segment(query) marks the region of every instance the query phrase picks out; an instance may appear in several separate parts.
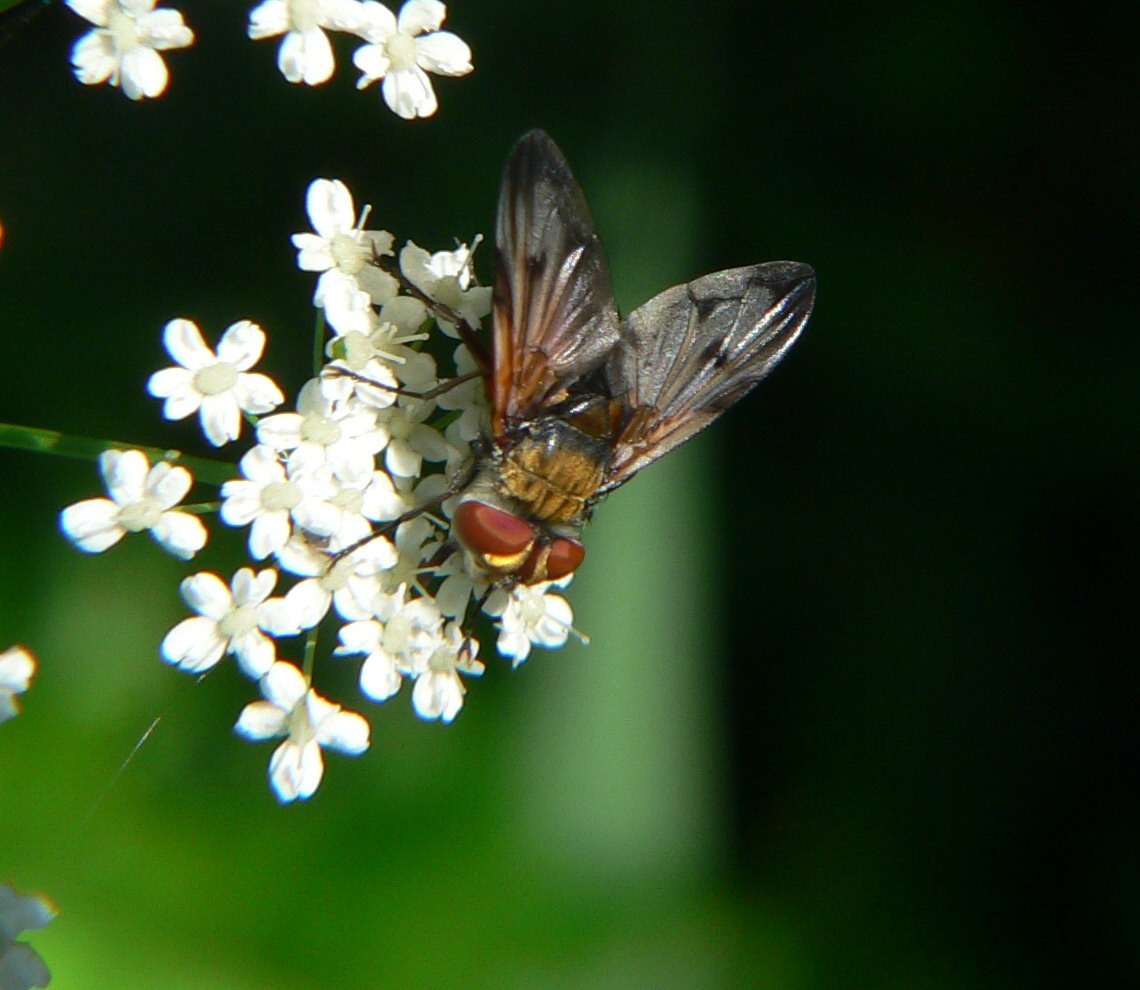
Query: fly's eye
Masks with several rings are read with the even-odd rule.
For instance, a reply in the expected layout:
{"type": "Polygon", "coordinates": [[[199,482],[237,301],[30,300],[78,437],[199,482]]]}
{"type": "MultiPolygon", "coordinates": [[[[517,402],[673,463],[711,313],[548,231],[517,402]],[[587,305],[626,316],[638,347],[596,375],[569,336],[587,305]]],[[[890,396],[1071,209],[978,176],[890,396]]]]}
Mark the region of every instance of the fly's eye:
{"type": "Polygon", "coordinates": [[[561,579],[576,570],[584,558],[585,548],[580,542],[563,537],[556,537],[548,541],[539,541],[530,551],[518,572],[523,581],[528,584],[561,579]]]}
{"type": "Polygon", "coordinates": [[[481,502],[470,500],[462,503],[455,512],[454,522],[459,535],[465,545],[471,550],[481,554],[500,556],[520,554],[527,550],[535,539],[534,530],[527,522],[515,515],[481,502]]]}
{"type": "Polygon", "coordinates": [[[548,556],[546,560],[546,579],[551,580],[556,580],[566,576],[576,570],[583,561],[585,554],[585,547],[580,543],[566,538],[558,537],[551,542],[548,556]]]}

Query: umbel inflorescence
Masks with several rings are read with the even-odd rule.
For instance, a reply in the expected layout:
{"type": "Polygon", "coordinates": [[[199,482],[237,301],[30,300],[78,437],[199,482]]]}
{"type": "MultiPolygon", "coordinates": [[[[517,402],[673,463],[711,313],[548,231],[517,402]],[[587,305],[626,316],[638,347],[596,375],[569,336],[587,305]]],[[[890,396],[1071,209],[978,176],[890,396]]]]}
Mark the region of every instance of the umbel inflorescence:
{"type": "MultiPolygon", "coordinates": [[[[317,179],[308,189],[307,208],[314,232],[293,235],[300,268],[318,274],[313,300],[328,331],[322,367],[299,389],[292,411],[278,411],[285,397],[271,378],[252,370],[262,355],[267,334],[250,320],[233,323],[212,350],[191,320],[173,319],[164,327],[164,344],[175,364],[154,373],[147,384],[169,420],[197,416],[208,442],[219,448],[237,443],[248,420],[256,438],[220,489],[220,522],[247,529],[250,563],[230,576],[200,571],[183,580],[180,591],[192,614],[170,630],[160,646],[163,660],[189,673],[203,674],[230,656],[240,672],[258,683],[263,697],[243,710],[235,729],[250,740],[284,737],[270,761],[270,784],[281,801],[310,797],[323,776],[321,746],[356,755],[369,746],[367,720],[320,696],[311,686],[315,632],[335,629],[335,656],[358,659],[360,691],[372,702],[385,702],[409,682],[412,706],[421,718],[453,721],[464,703],[464,679],[484,672],[471,618],[479,609],[496,620],[498,653],[518,665],[534,646],[561,647],[571,631],[572,613],[556,582],[497,587],[466,563],[451,538],[447,478],[472,457],[471,443],[486,429],[487,403],[475,361],[460,339],[459,324],[476,331],[491,311],[491,292],[473,276],[473,244],[433,253],[409,242],[396,255],[392,233],[364,228],[368,210],[357,217],[351,193],[340,181],[317,179]],[[426,345],[434,335],[449,340],[450,366],[441,368],[426,345]],[[303,665],[278,656],[285,646],[306,659],[303,665]]],[[[80,501],[61,512],[61,529],[81,550],[99,552],[144,529],[171,554],[189,560],[208,542],[207,515],[179,508],[194,482],[187,467],[162,461],[152,465],[141,450],[108,450],[99,461],[109,497],[80,501]]]]}
{"type": "MultiPolygon", "coordinates": [[[[356,85],[360,90],[378,82],[386,105],[404,120],[431,117],[439,107],[429,74],[460,77],[472,71],[470,48],[455,33],[440,30],[447,11],[441,0],[406,0],[397,15],[377,0],[263,0],[248,13],[247,34],[253,40],[280,38],[277,67],[289,82],[315,86],[327,82],[335,71],[335,56],[329,33],[345,33],[365,43],[355,50],[352,60],[361,73],[356,85]]],[[[156,7],[157,0],[66,0],[67,6],[92,26],[73,46],[71,56],[74,75],[84,85],[110,84],[134,101],[160,96],[168,85],[169,73],[161,53],[184,48],[194,44],[195,35],[176,8],[156,7]]]]}

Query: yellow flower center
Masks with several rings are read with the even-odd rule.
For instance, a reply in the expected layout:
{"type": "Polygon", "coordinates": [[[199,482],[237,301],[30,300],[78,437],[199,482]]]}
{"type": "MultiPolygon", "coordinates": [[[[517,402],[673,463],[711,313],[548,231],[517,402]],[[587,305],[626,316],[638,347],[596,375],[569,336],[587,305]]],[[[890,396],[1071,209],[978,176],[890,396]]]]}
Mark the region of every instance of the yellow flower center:
{"type": "Polygon", "coordinates": [[[399,72],[411,69],[416,63],[417,50],[414,37],[404,32],[396,32],[388,41],[386,45],[386,52],[389,58],[391,71],[399,72]]]}
{"type": "Polygon", "coordinates": [[[132,16],[124,11],[116,2],[109,8],[107,20],[107,29],[110,33],[116,52],[121,54],[138,45],[140,39],[135,20],[132,16]]]}
{"type": "Polygon", "coordinates": [[[230,390],[236,384],[238,373],[234,366],[226,362],[219,362],[195,372],[193,383],[198,392],[205,396],[221,394],[230,390]]]}

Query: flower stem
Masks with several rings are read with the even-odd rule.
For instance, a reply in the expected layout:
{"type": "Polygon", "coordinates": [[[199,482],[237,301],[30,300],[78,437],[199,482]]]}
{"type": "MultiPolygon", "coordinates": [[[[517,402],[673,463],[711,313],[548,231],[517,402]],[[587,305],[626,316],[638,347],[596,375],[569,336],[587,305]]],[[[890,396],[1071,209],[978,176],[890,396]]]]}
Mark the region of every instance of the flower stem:
{"type": "Polygon", "coordinates": [[[222,504],[220,501],[209,502],[190,504],[179,505],[177,510],[195,515],[203,515],[215,513],[219,511],[222,504]]]}
{"type": "Polygon", "coordinates": [[[314,330],[313,375],[318,377],[325,362],[324,343],[326,324],[323,310],[318,310],[314,330]]]}
{"type": "Polygon", "coordinates": [[[311,684],[313,667],[318,639],[318,630],[316,626],[308,630],[305,641],[304,648],[302,666],[302,671],[305,677],[306,683],[311,684]]]}
{"type": "Polygon", "coordinates": [[[219,485],[235,476],[236,467],[232,463],[187,455],[177,450],[156,448],[102,439],[81,437],[50,430],[0,423],[0,447],[25,450],[95,462],[104,451],[111,449],[137,449],[143,451],[153,463],[165,461],[186,466],[199,481],[219,485]]]}

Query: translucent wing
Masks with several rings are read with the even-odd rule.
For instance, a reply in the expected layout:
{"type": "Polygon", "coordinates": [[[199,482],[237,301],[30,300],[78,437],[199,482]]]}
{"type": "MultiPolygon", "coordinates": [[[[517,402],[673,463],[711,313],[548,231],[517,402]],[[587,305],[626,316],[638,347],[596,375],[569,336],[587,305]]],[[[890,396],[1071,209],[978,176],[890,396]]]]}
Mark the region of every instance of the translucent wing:
{"type": "Polygon", "coordinates": [[[793,262],[775,262],[714,273],[664,291],[631,313],[621,326],[621,339],[603,369],[611,394],[624,404],[627,418],[614,445],[613,460],[602,493],[620,486],[641,468],[702,430],[766,376],[797,338],[806,323],[814,301],[815,277],[811,267],[793,262]]]}
{"type": "Polygon", "coordinates": [[[597,369],[618,340],[618,324],[608,267],[583,195],[559,149],[544,131],[531,131],[518,142],[508,160],[501,188],[496,235],[498,254],[493,314],[493,374],[488,386],[495,435],[501,433],[506,422],[528,419],[565,398],[568,386],[597,369]]]}

